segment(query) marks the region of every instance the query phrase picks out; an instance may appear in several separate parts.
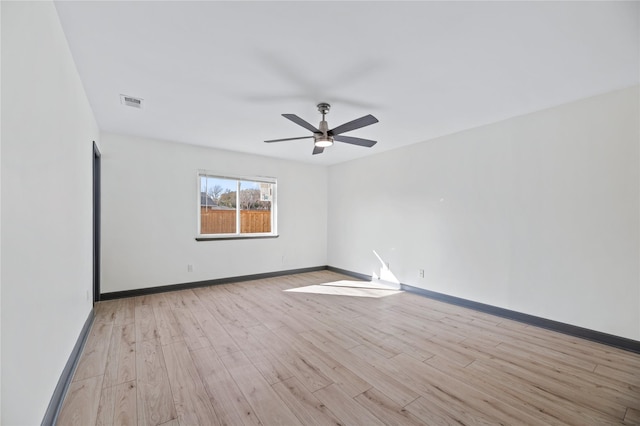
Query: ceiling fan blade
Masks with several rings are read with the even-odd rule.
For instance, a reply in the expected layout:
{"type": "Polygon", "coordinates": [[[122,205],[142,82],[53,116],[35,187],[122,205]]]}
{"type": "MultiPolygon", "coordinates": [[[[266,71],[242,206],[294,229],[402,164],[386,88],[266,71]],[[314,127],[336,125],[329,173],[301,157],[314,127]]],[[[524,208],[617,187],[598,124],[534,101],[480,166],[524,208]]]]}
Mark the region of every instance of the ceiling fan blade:
{"type": "Polygon", "coordinates": [[[354,137],[353,137],[337,135],[333,137],[335,141],[357,145],[365,147],[370,147],[374,146],[377,142],[372,140],[365,139],[354,137]]]}
{"type": "Polygon", "coordinates": [[[269,143],[278,142],[295,140],[304,139],[313,138],[313,136],[307,136],[303,137],[285,138],[284,139],[268,140],[264,141],[265,143],[269,143]]]}
{"type": "Polygon", "coordinates": [[[339,126],[333,129],[328,132],[330,136],[338,135],[340,134],[373,124],[379,121],[373,116],[370,114],[354,120],[339,126]]]}
{"type": "Polygon", "coordinates": [[[314,146],[313,152],[312,154],[314,155],[323,153],[324,149],[324,147],[322,147],[314,146]]]}
{"type": "Polygon", "coordinates": [[[315,133],[321,133],[320,130],[315,127],[311,124],[294,114],[282,114],[282,116],[307,129],[315,133]]]}

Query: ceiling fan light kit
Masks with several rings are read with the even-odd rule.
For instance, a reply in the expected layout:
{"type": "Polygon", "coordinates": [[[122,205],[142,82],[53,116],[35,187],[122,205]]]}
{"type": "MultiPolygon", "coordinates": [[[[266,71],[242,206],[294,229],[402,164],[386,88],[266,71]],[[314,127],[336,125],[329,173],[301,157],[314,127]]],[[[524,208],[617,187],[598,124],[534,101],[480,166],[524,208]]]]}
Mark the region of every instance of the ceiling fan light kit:
{"type": "Polygon", "coordinates": [[[315,140],[314,145],[317,147],[321,147],[323,148],[328,147],[333,145],[333,139],[329,137],[330,138],[326,138],[320,137],[316,139],[315,140]]]}
{"type": "Polygon", "coordinates": [[[314,136],[297,137],[264,141],[267,143],[313,138],[314,144],[313,155],[319,154],[323,152],[324,148],[332,146],[335,141],[366,147],[373,147],[378,141],[346,136],[342,136],[341,134],[379,122],[373,115],[367,115],[339,126],[333,129],[329,129],[325,116],[330,110],[330,104],[326,103],[319,103],[317,106],[318,110],[322,115],[322,120],[317,128],[301,118],[294,114],[281,114],[286,118],[312,132],[314,136]]]}

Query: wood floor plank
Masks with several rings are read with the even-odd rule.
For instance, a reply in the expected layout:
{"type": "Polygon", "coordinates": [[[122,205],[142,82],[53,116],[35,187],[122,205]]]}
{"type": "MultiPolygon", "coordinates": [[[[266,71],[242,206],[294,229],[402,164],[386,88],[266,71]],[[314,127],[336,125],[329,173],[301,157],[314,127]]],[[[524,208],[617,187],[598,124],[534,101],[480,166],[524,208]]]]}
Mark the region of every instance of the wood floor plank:
{"type": "Polygon", "coordinates": [[[205,306],[221,324],[238,322],[244,327],[250,327],[261,323],[235,302],[233,294],[226,291],[225,286],[219,286],[215,292],[215,297],[211,296],[211,291],[205,289],[198,293],[203,300],[205,306]]]}
{"type": "Polygon", "coordinates": [[[280,359],[285,368],[294,376],[298,378],[308,390],[313,391],[320,389],[332,383],[332,380],[323,373],[320,363],[311,351],[297,344],[295,340],[290,339],[287,334],[281,328],[274,331],[266,331],[267,335],[262,335],[263,342],[272,342],[276,344],[266,348],[275,356],[280,359]]]}
{"type": "Polygon", "coordinates": [[[528,395],[523,395],[512,389],[505,386],[498,378],[494,379],[489,376],[481,376],[474,374],[472,370],[460,366],[446,359],[436,356],[423,362],[438,369],[449,376],[469,385],[475,389],[488,395],[500,395],[500,401],[528,414],[537,419],[540,424],[553,425],[562,425],[566,424],[565,419],[566,412],[555,410],[547,403],[538,406],[540,399],[535,399],[528,395]]]}
{"type": "Polygon", "coordinates": [[[183,344],[169,344],[162,347],[176,411],[178,416],[178,423],[186,425],[217,425],[221,424],[212,406],[206,391],[187,347],[183,344]]]}
{"type": "Polygon", "coordinates": [[[165,302],[162,306],[154,306],[153,310],[156,322],[159,338],[162,345],[166,345],[172,343],[184,341],[184,337],[172,310],[168,307],[168,303],[165,302]]]}
{"type": "Polygon", "coordinates": [[[355,398],[357,402],[383,422],[388,425],[412,425],[416,426],[425,424],[424,422],[393,401],[385,395],[372,387],[355,398]]]}
{"type": "Polygon", "coordinates": [[[396,377],[388,374],[375,367],[363,359],[355,355],[350,351],[342,351],[333,353],[340,361],[344,367],[352,371],[358,376],[385,394],[399,405],[404,406],[420,396],[419,394],[405,384],[398,381],[396,377]]]}
{"type": "Polygon", "coordinates": [[[144,296],[144,301],[149,304],[154,308],[166,308],[170,309],[170,306],[165,296],[165,293],[159,293],[155,294],[144,296]]]}
{"type": "MultiPolygon", "coordinates": [[[[575,358],[576,362],[583,361],[591,362],[600,365],[605,365],[610,367],[633,372],[640,370],[640,359],[631,352],[621,351],[615,349],[598,343],[552,331],[522,324],[518,324],[520,328],[516,331],[509,328],[503,328],[503,333],[517,338],[541,347],[551,351],[556,351],[575,358]]],[[[505,323],[501,323],[498,327],[504,327],[505,323]]]]}
{"type": "Polygon", "coordinates": [[[322,345],[318,345],[300,335],[290,330],[285,333],[291,335],[286,344],[299,353],[304,355],[306,362],[311,365],[321,374],[336,385],[349,396],[354,397],[371,388],[373,386],[349,369],[342,365],[338,358],[330,353],[325,352],[322,345]]]}
{"type": "Polygon", "coordinates": [[[144,304],[136,304],[135,309],[135,318],[136,340],[138,341],[159,339],[159,335],[154,314],[152,305],[148,304],[144,304]]]}
{"type": "Polygon", "coordinates": [[[279,357],[269,350],[270,343],[270,337],[264,337],[272,333],[265,327],[257,326],[246,329],[238,325],[226,324],[225,329],[229,330],[231,334],[237,342],[239,346],[243,347],[242,351],[263,376],[271,385],[287,379],[293,376],[291,372],[283,363],[279,357]]]}
{"type": "Polygon", "coordinates": [[[273,296],[273,287],[270,286],[269,280],[256,280],[239,284],[229,288],[228,291],[242,298],[250,307],[244,307],[255,313],[256,317],[262,325],[270,329],[277,328],[285,325],[286,318],[283,315],[286,310],[283,306],[282,301],[273,296]]]}
{"type": "Polygon", "coordinates": [[[331,425],[338,426],[342,424],[340,420],[319,400],[300,383],[295,377],[282,381],[273,385],[273,389],[277,392],[284,402],[304,425],[331,425]]]}
{"type": "Polygon", "coordinates": [[[95,304],[94,311],[94,323],[104,323],[113,324],[115,320],[117,309],[120,307],[119,300],[112,300],[110,301],[102,301],[95,304]]]}
{"type": "Polygon", "coordinates": [[[103,388],[98,411],[97,421],[96,425],[100,426],[115,425],[137,425],[137,393],[135,380],[113,386],[109,388],[103,388]]]}
{"type": "Polygon", "coordinates": [[[82,380],[73,381],[70,385],[66,395],[65,401],[57,421],[58,425],[81,426],[92,425],[96,424],[97,416],[101,393],[103,376],[95,376],[82,380]]]}
{"type": "MultiPolygon", "coordinates": [[[[511,419],[507,420],[496,417],[496,413],[491,410],[485,411],[484,407],[478,407],[479,403],[471,404],[467,402],[468,395],[459,386],[456,391],[446,387],[442,387],[437,383],[433,383],[428,380],[429,372],[421,370],[421,366],[406,367],[405,363],[409,359],[401,359],[388,367],[395,370],[404,381],[419,391],[422,396],[404,407],[420,418],[428,411],[435,413],[434,423],[440,423],[439,417],[447,424],[501,425],[520,424],[526,424],[525,421],[511,419]],[[413,374],[406,374],[409,370],[413,374]]],[[[483,401],[481,395],[476,394],[472,396],[479,402],[478,396],[483,401]]],[[[414,360],[410,362],[418,362],[414,360]]]]}
{"type": "Polygon", "coordinates": [[[108,352],[103,383],[104,388],[131,381],[136,379],[135,364],[136,364],[135,355],[135,323],[129,323],[125,325],[114,325],[112,333],[111,340],[108,352]]]}
{"type": "Polygon", "coordinates": [[[274,311],[273,306],[267,303],[270,298],[269,292],[262,292],[256,281],[252,283],[248,289],[240,285],[228,286],[226,290],[230,293],[235,303],[243,309],[251,314],[261,325],[271,329],[285,325],[282,321],[282,316],[279,311],[274,311]]]}
{"type": "Polygon", "coordinates": [[[639,425],[640,423],[640,410],[632,409],[633,408],[628,408],[625,415],[624,420],[625,424],[635,425],[639,425]]]}
{"type": "Polygon", "coordinates": [[[598,364],[594,362],[570,356],[564,353],[539,346],[522,340],[508,342],[503,342],[495,346],[497,347],[517,351],[522,354],[526,353],[535,358],[544,357],[544,358],[553,360],[554,364],[566,365],[579,368],[585,371],[590,372],[594,371],[598,364]]]}
{"type": "Polygon", "coordinates": [[[541,368],[535,363],[528,362],[519,358],[516,353],[505,352],[496,347],[496,355],[489,361],[505,371],[518,376],[521,380],[526,381],[557,395],[572,395],[572,401],[585,407],[590,407],[619,419],[623,419],[626,405],[615,398],[607,398],[602,395],[603,388],[599,385],[593,386],[578,377],[567,374],[559,374],[553,370],[541,368]]]}
{"type": "Polygon", "coordinates": [[[134,298],[127,298],[123,299],[119,299],[117,307],[114,318],[114,325],[124,325],[132,323],[135,321],[135,302],[134,298]]]}
{"type": "MultiPolygon", "coordinates": [[[[498,397],[484,391],[487,389],[482,385],[476,387],[464,380],[457,377],[453,374],[455,368],[463,368],[447,359],[451,368],[445,373],[433,368],[429,364],[435,357],[422,363],[405,354],[400,354],[390,362],[372,360],[371,362],[379,368],[391,374],[396,374],[406,381],[420,388],[422,395],[430,395],[432,400],[448,401],[448,404],[442,404],[446,411],[450,409],[444,405],[453,406],[458,410],[462,408],[458,403],[464,399],[464,408],[463,412],[478,415],[488,421],[501,422],[512,424],[522,421],[528,424],[549,424],[529,413],[520,406],[511,406],[503,401],[503,394],[498,397]],[[408,370],[411,374],[407,375],[408,370]]],[[[364,356],[366,352],[359,355],[364,356]]]]}
{"type": "Polygon", "coordinates": [[[200,300],[193,290],[189,289],[184,290],[169,292],[165,293],[165,297],[171,309],[197,309],[204,308],[200,300]]]}
{"type": "Polygon", "coordinates": [[[640,387],[640,368],[636,371],[630,370],[624,370],[604,365],[597,365],[594,372],[598,374],[606,377],[610,377],[633,386],[636,387],[640,387]]]}
{"type": "Polygon", "coordinates": [[[434,338],[435,334],[431,334],[431,330],[427,331],[418,328],[397,319],[381,325],[381,330],[383,330],[388,334],[394,337],[387,342],[399,353],[406,353],[420,360],[425,360],[435,355],[429,351],[429,345],[428,340],[434,338]]]}
{"type": "Polygon", "coordinates": [[[212,405],[222,425],[245,425],[249,426],[261,424],[250,405],[225,367],[222,363],[217,353],[211,348],[204,348],[192,352],[192,356],[200,377],[201,377],[212,405]]]}
{"type": "Polygon", "coordinates": [[[136,341],[136,363],[138,404],[137,405],[137,417],[139,426],[149,424],[156,425],[168,422],[177,418],[177,416],[161,344],[159,340],[136,341]]]}
{"type": "Polygon", "coordinates": [[[627,408],[614,400],[604,400],[598,395],[591,393],[589,388],[572,386],[547,376],[540,376],[540,374],[525,367],[516,362],[499,358],[495,358],[491,361],[491,365],[496,367],[503,371],[518,377],[521,381],[533,384],[538,387],[555,395],[571,395],[571,400],[573,404],[587,408],[592,408],[618,419],[624,418],[624,412],[627,408]]]}
{"type": "Polygon", "coordinates": [[[97,415],[96,426],[104,426],[113,425],[114,421],[115,403],[116,395],[115,386],[111,386],[113,387],[103,388],[101,392],[97,415]]]}
{"type": "Polygon", "coordinates": [[[308,330],[300,333],[299,332],[299,336],[307,340],[315,346],[324,348],[328,352],[334,351],[347,350],[361,344],[354,341],[354,344],[350,344],[345,346],[334,339],[325,335],[322,331],[318,330],[308,330]]]}
{"type": "Polygon", "coordinates": [[[611,424],[611,417],[592,408],[578,404],[567,396],[542,388],[538,384],[529,382],[499,369],[488,361],[475,361],[465,369],[468,377],[477,377],[477,380],[486,380],[487,376],[499,381],[503,386],[502,392],[514,395],[517,398],[525,399],[543,411],[569,424],[575,423],[586,424],[611,424]]]}
{"type": "Polygon", "coordinates": [[[261,423],[265,425],[300,425],[302,424],[263,377],[242,352],[238,351],[220,358],[229,373],[233,378],[246,399],[253,408],[261,423]]]}
{"type": "MultiPolygon", "coordinates": [[[[622,419],[625,406],[613,398],[608,398],[593,392],[592,387],[580,380],[576,383],[576,378],[562,373],[558,374],[555,368],[546,370],[535,363],[529,362],[520,358],[517,353],[509,353],[498,347],[489,349],[480,346],[476,347],[467,346],[466,342],[462,345],[471,351],[475,351],[478,358],[483,363],[473,362],[472,367],[482,366],[486,365],[506,374],[516,377],[519,384],[529,385],[562,399],[570,399],[572,407],[581,411],[593,409],[611,416],[616,419],[622,419]]],[[[631,397],[635,393],[626,389],[627,394],[631,397]]]]}
{"type": "Polygon", "coordinates": [[[108,354],[108,350],[113,329],[113,323],[99,322],[94,324],[88,337],[74,376],[74,381],[82,380],[91,377],[104,375],[108,354]]]}
{"type": "Polygon", "coordinates": [[[137,424],[137,413],[138,409],[137,404],[137,388],[135,382],[122,383],[116,386],[116,391],[115,410],[113,416],[113,424],[118,425],[132,425],[137,424]]]}
{"type": "Polygon", "coordinates": [[[495,346],[504,342],[514,342],[518,340],[511,338],[505,339],[505,336],[496,332],[496,325],[483,320],[474,319],[470,321],[466,318],[455,317],[455,318],[446,317],[438,321],[455,329],[458,334],[464,336],[466,340],[470,335],[473,336],[482,335],[482,341],[489,346],[495,346]]]}
{"type": "Polygon", "coordinates": [[[505,425],[505,423],[500,423],[487,418],[481,413],[477,413],[467,407],[462,406],[461,408],[455,407],[455,401],[451,404],[428,395],[417,399],[405,406],[405,410],[421,420],[427,425],[439,426],[462,425],[487,426],[494,426],[500,424],[505,425]]]}
{"type": "Polygon", "coordinates": [[[197,320],[193,315],[191,310],[182,308],[184,309],[173,309],[172,311],[186,344],[191,351],[211,346],[209,339],[205,335],[197,320]]]}
{"type": "Polygon", "coordinates": [[[378,425],[385,425],[378,418],[361,405],[344,393],[335,385],[330,385],[325,388],[317,390],[313,395],[318,399],[341,420],[340,424],[353,425],[373,426],[378,425]]]}
{"type": "Polygon", "coordinates": [[[205,336],[208,338],[209,342],[219,355],[225,355],[240,350],[237,344],[224,328],[207,309],[203,308],[192,309],[193,318],[194,317],[200,326],[205,336]]]}
{"type": "Polygon", "coordinates": [[[583,388],[585,392],[593,394],[605,400],[613,400],[624,406],[640,409],[640,386],[635,386],[631,384],[626,384],[614,378],[607,377],[593,371],[585,371],[581,368],[571,365],[570,360],[564,359],[560,362],[534,350],[516,346],[502,344],[495,347],[496,354],[506,354],[523,361],[526,368],[531,369],[543,376],[549,376],[549,372],[554,372],[550,377],[577,389],[583,388]]]}
{"type": "Polygon", "coordinates": [[[388,358],[392,358],[400,353],[405,349],[400,341],[397,340],[393,335],[384,332],[378,329],[368,321],[356,318],[351,321],[341,330],[343,333],[348,329],[353,340],[357,340],[361,344],[367,344],[373,350],[388,358]]]}

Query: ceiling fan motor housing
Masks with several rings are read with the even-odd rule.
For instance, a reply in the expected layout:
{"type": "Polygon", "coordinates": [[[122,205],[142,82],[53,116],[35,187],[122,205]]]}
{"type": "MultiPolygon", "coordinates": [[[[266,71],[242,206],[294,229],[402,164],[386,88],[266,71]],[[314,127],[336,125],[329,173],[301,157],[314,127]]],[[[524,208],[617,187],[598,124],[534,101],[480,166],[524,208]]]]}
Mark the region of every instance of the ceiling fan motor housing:
{"type": "Polygon", "coordinates": [[[315,146],[323,147],[327,147],[333,145],[333,137],[328,135],[328,124],[326,120],[322,120],[319,125],[319,129],[322,133],[314,133],[314,142],[315,146]]]}
{"type": "Polygon", "coordinates": [[[317,106],[319,111],[322,115],[322,119],[319,124],[319,129],[321,133],[314,133],[314,145],[318,147],[328,147],[334,144],[333,138],[328,134],[329,130],[327,121],[325,119],[325,115],[329,112],[330,104],[326,103],[319,103],[317,106]]]}

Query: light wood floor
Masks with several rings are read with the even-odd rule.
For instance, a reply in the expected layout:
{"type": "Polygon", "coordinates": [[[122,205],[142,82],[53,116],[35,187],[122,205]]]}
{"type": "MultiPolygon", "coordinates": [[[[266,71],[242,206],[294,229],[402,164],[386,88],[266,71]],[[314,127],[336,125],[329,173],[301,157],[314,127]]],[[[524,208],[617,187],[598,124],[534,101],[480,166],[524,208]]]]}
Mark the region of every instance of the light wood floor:
{"type": "Polygon", "coordinates": [[[411,294],[387,290],[360,288],[364,283],[327,271],[323,271],[98,303],[94,323],[59,419],[58,425],[100,425],[123,424],[154,425],[316,425],[410,425],[470,424],[540,425],[569,424],[581,425],[640,424],[640,355],[439,302],[411,294]]]}

